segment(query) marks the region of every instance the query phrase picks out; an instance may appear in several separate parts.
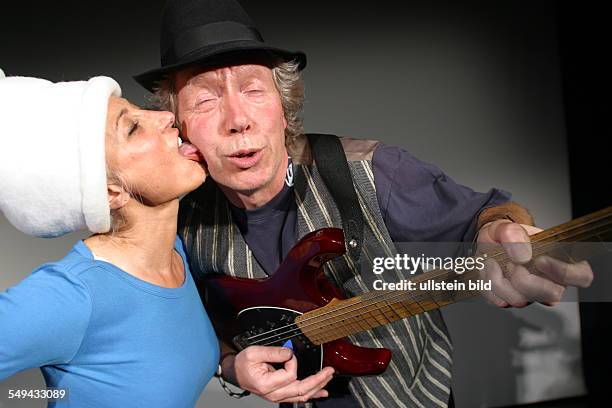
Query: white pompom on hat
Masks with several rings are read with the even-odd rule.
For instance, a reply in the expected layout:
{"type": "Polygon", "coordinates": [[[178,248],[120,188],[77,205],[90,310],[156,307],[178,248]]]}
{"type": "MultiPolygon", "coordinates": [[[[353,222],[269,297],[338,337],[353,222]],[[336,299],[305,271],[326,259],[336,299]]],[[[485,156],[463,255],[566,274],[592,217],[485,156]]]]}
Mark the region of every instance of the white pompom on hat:
{"type": "Polygon", "coordinates": [[[110,77],[94,77],[87,81],[63,82],[53,83],[44,79],[25,77],[7,77],[0,71],[0,209],[11,223],[24,233],[41,237],[53,237],[84,229],[99,233],[106,232],[110,229],[110,210],[108,205],[105,156],[105,132],[109,96],[121,96],[121,87],[110,77]]]}

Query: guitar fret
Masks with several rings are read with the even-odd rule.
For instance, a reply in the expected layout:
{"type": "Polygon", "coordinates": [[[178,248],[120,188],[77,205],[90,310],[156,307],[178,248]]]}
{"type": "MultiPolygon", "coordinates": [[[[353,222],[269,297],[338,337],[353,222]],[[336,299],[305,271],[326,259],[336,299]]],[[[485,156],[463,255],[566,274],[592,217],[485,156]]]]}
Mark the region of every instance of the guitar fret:
{"type": "MultiPolygon", "coordinates": [[[[413,316],[451,304],[465,298],[477,295],[477,291],[440,291],[416,290],[411,292],[383,291],[369,292],[347,300],[336,300],[323,307],[299,316],[295,322],[305,335],[316,345],[384,325],[397,320],[413,316]]],[[[563,259],[571,260],[571,255],[564,250],[563,242],[574,241],[588,241],[595,238],[599,241],[612,240],[612,206],[597,212],[536,234],[531,237],[534,257],[542,254],[554,252],[563,259]]],[[[411,278],[417,284],[428,281],[454,283],[455,280],[466,284],[470,281],[478,279],[478,271],[471,271],[458,275],[451,271],[434,270],[411,278]]],[[[486,253],[496,260],[504,271],[509,260],[503,249],[486,253]]]]}

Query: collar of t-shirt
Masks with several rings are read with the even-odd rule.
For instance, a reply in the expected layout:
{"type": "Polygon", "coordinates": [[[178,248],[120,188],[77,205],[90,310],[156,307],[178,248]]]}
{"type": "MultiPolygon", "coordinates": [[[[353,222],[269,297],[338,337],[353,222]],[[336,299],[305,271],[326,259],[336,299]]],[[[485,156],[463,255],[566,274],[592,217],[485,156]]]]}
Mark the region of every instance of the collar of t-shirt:
{"type": "Polygon", "coordinates": [[[233,218],[255,258],[264,271],[269,275],[274,273],[282,260],[297,241],[297,210],[293,190],[293,165],[289,159],[285,182],[281,191],[264,206],[249,211],[229,204],[233,218]]]}

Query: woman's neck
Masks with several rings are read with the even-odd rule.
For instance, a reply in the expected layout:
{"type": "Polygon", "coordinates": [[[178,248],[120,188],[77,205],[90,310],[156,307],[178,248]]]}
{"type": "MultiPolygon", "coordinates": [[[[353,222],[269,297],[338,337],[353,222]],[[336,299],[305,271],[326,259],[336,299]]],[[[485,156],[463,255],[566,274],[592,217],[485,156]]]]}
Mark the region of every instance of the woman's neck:
{"type": "Polygon", "coordinates": [[[183,283],[184,276],[181,258],[174,249],[177,230],[178,206],[178,199],[160,206],[152,207],[146,206],[132,200],[122,210],[122,214],[125,219],[125,227],[116,232],[92,236],[84,241],[95,255],[105,259],[127,272],[142,279],[158,285],[174,287],[179,286],[183,283]]]}

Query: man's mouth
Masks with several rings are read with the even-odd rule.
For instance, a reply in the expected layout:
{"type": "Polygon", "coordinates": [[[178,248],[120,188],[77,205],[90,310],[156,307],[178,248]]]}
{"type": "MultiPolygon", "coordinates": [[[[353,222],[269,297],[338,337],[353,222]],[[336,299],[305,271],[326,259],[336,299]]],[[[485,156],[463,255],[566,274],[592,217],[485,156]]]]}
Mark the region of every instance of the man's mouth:
{"type": "Polygon", "coordinates": [[[243,149],[235,152],[227,156],[228,160],[237,167],[241,169],[247,169],[252,167],[256,165],[259,161],[262,155],[262,149],[243,149]]]}

